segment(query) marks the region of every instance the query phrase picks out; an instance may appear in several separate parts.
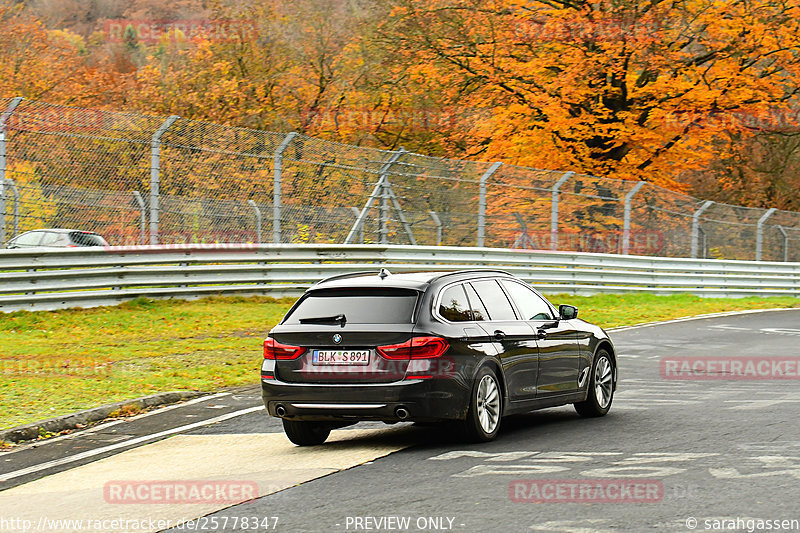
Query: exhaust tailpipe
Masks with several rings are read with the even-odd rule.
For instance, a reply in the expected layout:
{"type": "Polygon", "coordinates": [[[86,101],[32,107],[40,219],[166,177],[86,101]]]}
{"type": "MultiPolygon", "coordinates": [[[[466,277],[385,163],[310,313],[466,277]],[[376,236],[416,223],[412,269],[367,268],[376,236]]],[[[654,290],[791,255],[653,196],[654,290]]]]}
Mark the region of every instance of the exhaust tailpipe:
{"type": "Polygon", "coordinates": [[[396,415],[398,419],[403,420],[407,419],[409,417],[409,413],[406,408],[402,407],[398,407],[395,411],[395,415],[396,415]]]}
{"type": "Polygon", "coordinates": [[[278,405],[276,408],[276,414],[280,417],[284,417],[286,414],[286,410],[284,406],[282,405],[278,405]]]}

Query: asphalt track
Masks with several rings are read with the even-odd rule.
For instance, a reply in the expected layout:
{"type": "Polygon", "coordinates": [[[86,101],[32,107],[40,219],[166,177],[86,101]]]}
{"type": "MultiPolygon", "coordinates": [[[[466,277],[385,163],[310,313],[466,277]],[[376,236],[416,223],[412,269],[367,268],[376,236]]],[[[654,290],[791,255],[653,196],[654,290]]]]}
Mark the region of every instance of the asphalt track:
{"type": "Polygon", "coordinates": [[[153,531],[184,523],[174,530],[215,531],[558,531],[563,532],[682,531],[800,531],[800,440],[798,379],[775,372],[733,380],[720,378],[714,369],[687,381],[664,374],[664,360],[692,356],[704,361],[800,357],[800,309],[708,318],[612,331],[619,357],[620,384],[611,412],[601,419],[580,419],[571,408],[552,409],[507,419],[496,442],[464,445],[444,430],[406,425],[362,424],[336,432],[324,447],[296,449],[282,436],[278,422],[264,415],[256,388],[209,397],[128,420],[113,422],[62,438],[0,455],[0,531],[73,531],[126,530],[153,531]],[[140,483],[176,485],[200,482],[244,491],[250,500],[236,505],[236,494],[210,501],[114,498],[108,490],[140,483]]]}

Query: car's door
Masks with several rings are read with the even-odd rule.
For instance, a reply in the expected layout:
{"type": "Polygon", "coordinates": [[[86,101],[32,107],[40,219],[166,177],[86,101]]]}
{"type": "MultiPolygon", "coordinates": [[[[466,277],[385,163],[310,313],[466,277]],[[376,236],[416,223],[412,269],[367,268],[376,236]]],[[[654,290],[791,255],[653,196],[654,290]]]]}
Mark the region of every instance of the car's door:
{"type": "Polygon", "coordinates": [[[494,341],[498,346],[509,398],[512,401],[527,400],[535,397],[539,355],[535,332],[526,322],[520,320],[507,296],[496,279],[485,279],[464,283],[471,302],[478,299],[487,316],[486,320],[478,323],[494,341]]]}
{"type": "Polygon", "coordinates": [[[522,282],[510,279],[503,279],[501,283],[511,297],[517,309],[529,326],[537,332],[539,353],[537,382],[536,383],[537,397],[552,396],[574,392],[578,389],[578,374],[580,353],[576,329],[570,320],[560,320],[553,308],[533,290],[522,282]]]}

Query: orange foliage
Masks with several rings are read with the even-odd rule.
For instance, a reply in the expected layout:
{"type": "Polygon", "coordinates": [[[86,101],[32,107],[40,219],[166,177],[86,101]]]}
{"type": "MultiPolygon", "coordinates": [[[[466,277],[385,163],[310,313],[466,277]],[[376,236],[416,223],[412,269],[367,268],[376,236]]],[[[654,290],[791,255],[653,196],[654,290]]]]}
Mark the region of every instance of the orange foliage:
{"type": "Polygon", "coordinates": [[[795,90],[800,60],[800,2],[794,0],[778,3],[767,0],[736,2],[693,0],[678,3],[655,0],[541,0],[405,0],[396,7],[385,29],[386,37],[405,53],[398,59],[408,65],[424,65],[443,88],[450,104],[491,110],[491,119],[475,123],[463,142],[470,155],[544,168],[565,168],[596,175],[646,180],[679,189],[674,177],[685,171],[701,168],[721,155],[713,141],[722,130],[746,131],[746,125],[724,117],[755,114],[785,105],[795,90]]]}
{"type": "Polygon", "coordinates": [[[123,86],[116,75],[105,67],[103,60],[88,60],[82,37],[66,31],[49,31],[39,20],[22,10],[22,4],[13,5],[0,2],[0,92],[4,97],[21,96],[30,99],[66,104],[95,105],[119,99],[123,86]]]}
{"type": "MultiPolygon", "coordinates": [[[[731,2],[714,0],[424,0],[321,2],[312,0],[278,0],[207,4],[184,0],[175,16],[200,16],[241,22],[256,29],[221,40],[208,36],[165,35],[159,43],[107,42],[99,31],[103,18],[74,24],[83,34],[46,28],[29,10],[0,3],[0,94],[54,102],[124,108],[262,129],[302,132],[344,142],[407,149],[437,155],[501,161],[540,168],[569,169],[592,175],[645,180],[680,191],[697,173],[721,164],[744,165],[736,144],[758,131],[751,119],[791,108],[800,72],[800,0],[731,2]]],[[[141,0],[119,16],[166,18],[160,3],[141,0]]]]}

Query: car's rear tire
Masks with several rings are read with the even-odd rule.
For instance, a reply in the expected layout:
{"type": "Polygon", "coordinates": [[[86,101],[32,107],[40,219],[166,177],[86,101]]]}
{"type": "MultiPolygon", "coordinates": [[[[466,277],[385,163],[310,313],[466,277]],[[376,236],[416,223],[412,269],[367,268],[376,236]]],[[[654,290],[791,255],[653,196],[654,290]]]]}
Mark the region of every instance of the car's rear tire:
{"type": "Polygon", "coordinates": [[[299,446],[311,446],[323,444],[330,434],[331,430],[331,425],[319,422],[297,421],[283,419],[283,425],[285,434],[291,442],[299,446]]]}
{"type": "Polygon", "coordinates": [[[476,442],[485,442],[493,440],[499,432],[502,415],[502,390],[495,371],[490,366],[484,366],[479,371],[475,379],[470,396],[470,403],[467,416],[463,423],[463,429],[468,440],[476,442]]]}
{"type": "Polygon", "coordinates": [[[597,353],[592,366],[586,400],[574,404],[575,409],[580,416],[585,417],[595,417],[604,416],[610,409],[614,393],[614,374],[615,370],[613,360],[610,355],[605,349],[601,349],[597,353]]]}

